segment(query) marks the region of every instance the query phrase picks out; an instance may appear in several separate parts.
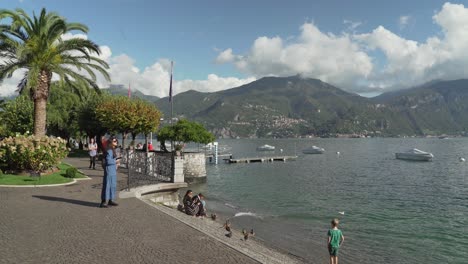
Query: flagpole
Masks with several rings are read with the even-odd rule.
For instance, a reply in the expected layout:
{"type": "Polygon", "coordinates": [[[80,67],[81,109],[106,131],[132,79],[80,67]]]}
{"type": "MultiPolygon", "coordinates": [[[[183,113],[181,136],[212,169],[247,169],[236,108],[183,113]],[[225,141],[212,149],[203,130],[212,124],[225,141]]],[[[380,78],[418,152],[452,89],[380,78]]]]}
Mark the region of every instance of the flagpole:
{"type": "MultiPolygon", "coordinates": [[[[171,68],[170,85],[169,98],[171,105],[171,117],[170,122],[171,128],[173,125],[173,103],[172,92],[172,88],[173,70],[173,61],[171,61],[171,68]]],[[[171,150],[172,152],[174,148],[173,145],[173,141],[171,141],[171,150]]]]}
{"type": "Polygon", "coordinates": [[[130,83],[129,81],[128,92],[128,98],[131,98],[131,92],[130,83]]]}
{"type": "Polygon", "coordinates": [[[169,99],[171,103],[171,121],[170,123],[172,127],[173,121],[173,105],[172,90],[172,86],[173,70],[173,61],[171,61],[171,68],[170,85],[170,90],[169,94],[170,98],[169,99]]]}

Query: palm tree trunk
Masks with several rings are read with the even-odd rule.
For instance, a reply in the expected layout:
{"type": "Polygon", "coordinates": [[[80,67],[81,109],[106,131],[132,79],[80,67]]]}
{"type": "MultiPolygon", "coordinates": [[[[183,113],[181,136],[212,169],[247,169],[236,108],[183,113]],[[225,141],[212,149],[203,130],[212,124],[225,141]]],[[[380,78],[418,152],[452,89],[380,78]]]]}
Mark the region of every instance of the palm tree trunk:
{"type": "Polygon", "coordinates": [[[34,105],[34,135],[39,136],[44,136],[46,133],[46,108],[49,91],[50,83],[52,75],[49,71],[42,70],[39,79],[39,83],[33,93],[34,105]]]}
{"type": "Polygon", "coordinates": [[[39,99],[35,99],[34,102],[34,135],[39,136],[44,136],[46,131],[45,132],[46,124],[46,108],[47,100],[43,98],[39,99]]]}

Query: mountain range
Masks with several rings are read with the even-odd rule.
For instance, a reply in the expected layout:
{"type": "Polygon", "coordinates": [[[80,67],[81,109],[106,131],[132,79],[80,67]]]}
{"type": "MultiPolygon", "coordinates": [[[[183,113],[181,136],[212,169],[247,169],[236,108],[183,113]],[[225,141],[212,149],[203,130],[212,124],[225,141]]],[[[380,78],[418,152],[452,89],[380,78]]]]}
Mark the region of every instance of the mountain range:
{"type": "MultiPolygon", "coordinates": [[[[201,123],[218,137],[230,138],[243,137],[282,137],[351,135],[356,136],[418,136],[447,134],[452,135],[464,135],[468,128],[468,80],[434,81],[420,86],[388,93],[372,98],[362,97],[316,79],[293,76],[289,77],[265,77],[243,86],[211,93],[198,92],[193,90],[181,93],[173,97],[173,117],[190,119],[201,123]]],[[[170,104],[168,99],[148,96],[133,90],[132,95],[154,102],[168,120],[170,114],[170,104]]],[[[115,94],[126,94],[127,90],[123,87],[114,86],[108,90],[115,94]]]]}

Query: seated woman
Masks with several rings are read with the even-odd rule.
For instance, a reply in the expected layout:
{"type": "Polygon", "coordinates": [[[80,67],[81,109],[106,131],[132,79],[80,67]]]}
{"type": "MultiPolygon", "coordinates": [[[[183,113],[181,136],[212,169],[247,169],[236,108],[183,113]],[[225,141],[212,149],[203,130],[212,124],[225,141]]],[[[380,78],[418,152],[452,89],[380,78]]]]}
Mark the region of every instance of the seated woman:
{"type": "Polygon", "coordinates": [[[205,217],[206,215],[206,203],[204,199],[205,198],[203,194],[201,193],[199,193],[199,194],[193,197],[192,200],[192,204],[198,204],[199,208],[199,212],[198,210],[197,216],[200,216],[205,217]]]}
{"type": "Polygon", "coordinates": [[[193,193],[191,190],[187,190],[187,191],[183,199],[183,202],[184,210],[186,214],[194,216],[198,214],[199,212],[199,201],[196,203],[194,203],[193,198],[193,193]]]}

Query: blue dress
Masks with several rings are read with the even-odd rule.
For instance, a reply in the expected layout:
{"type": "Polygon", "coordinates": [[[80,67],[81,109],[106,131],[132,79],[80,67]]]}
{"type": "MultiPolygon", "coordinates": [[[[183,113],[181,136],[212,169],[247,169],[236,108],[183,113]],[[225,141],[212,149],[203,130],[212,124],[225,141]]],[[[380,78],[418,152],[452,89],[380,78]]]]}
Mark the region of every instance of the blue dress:
{"type": "Polygon", "coordinates": [[[104,200],[114,200],[116,197],[117,178],[116,171],[116,160],[113,156],[113,152],[112,149],[107,149],[105,159],[104,174],[103,183],[101,195],[101,199],[104,200]]]}

